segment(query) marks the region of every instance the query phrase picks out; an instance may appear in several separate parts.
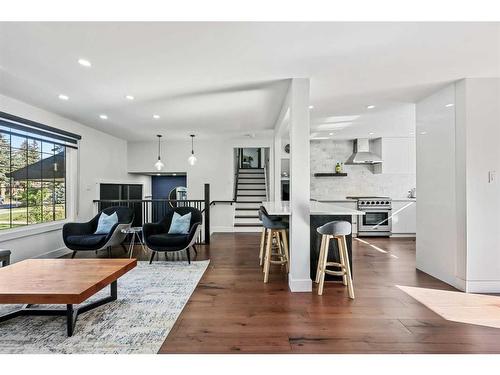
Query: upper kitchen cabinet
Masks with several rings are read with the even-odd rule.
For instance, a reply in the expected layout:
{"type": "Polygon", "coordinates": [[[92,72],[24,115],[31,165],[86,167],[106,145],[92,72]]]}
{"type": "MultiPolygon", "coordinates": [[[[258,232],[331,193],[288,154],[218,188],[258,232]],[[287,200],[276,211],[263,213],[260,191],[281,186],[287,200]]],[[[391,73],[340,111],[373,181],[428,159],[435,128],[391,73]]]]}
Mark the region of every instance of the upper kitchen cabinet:
{"type": "Polygon", "coordinates": [[[382,173],[393,174],[416,174],[416,151],[415,138],[381,138],[375,142],[376,147],[382,158],[382,163],[374,165],[374,173],[378,174],[382,173]]]}

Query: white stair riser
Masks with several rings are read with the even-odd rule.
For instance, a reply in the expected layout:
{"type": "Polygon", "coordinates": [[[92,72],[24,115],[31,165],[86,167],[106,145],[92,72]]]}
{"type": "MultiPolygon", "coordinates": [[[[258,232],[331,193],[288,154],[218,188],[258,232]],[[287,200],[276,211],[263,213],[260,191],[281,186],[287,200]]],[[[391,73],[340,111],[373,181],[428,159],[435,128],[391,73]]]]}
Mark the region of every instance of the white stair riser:
{"type": "Polygon", "coordinates": [[[258,183],[264,185],[265,185],[265,181],[264,179],[260,179],[251,177],[247,178],[244,178],[238,179],[238,185],[248,183],[258,183]]]}
{"type": "Polygon", "coordinates": [[[264,190],[240,190],[240,188],[237,192],[238,197],[239,196],[246,195],[265,195],[266,193],[266,191],[264,190]]]}
{"type": "Polygon", "coordinates": [[[245,196],[238,196],[237,198],[237,202],[254,202],[260,203],[265,200],[266,200],[266,197],[264,196],[259,197],[245,196]]]}
{"type": "Polygon", "coordinates": [[[260,168],[262,169],[239,169],[239,173],[245,173],[249,174],[254,173],[264,173],[264,169],[260,168]]]}
{"type": "Polygon", "coordinates": [[[266,187],[265,184],[238,184],[238,190],[245,189],[250,189],[254,190],[255,189],[259,190],[260,189],[265,189],[263,190],[264,192],[266,187]]]}
{"type": "Polygon", "coordinates": [[[257,218],[238,218],[236,217],[234,221],[235,223],[250,224],[261,224],[260,220],[257,218]]]}
{"type": "MultiPolygon", "coordinates": [[[[257,207],[247,208],[249,207],[244,207],[244,209],[241,209],[235,210],[235,215],[249,215],[258,216],[258,214],[259,208],[257,207]]],[[[241,205],[240,208],[242,208],[241,205]]]]}
{"type": "Polygon", "coordinates": [[[261,205],[260,203],[250,203],[240,202],[236,202],[236,208],[250,209],[258,211],[261,205]]]}

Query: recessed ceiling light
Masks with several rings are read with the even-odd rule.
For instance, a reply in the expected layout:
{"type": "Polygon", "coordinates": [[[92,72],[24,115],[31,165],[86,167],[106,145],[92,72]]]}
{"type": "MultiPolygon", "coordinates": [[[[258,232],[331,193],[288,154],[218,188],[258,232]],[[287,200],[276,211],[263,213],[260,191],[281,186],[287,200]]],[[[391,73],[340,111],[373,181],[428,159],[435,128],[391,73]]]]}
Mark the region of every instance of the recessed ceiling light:
{"type": "Polygon", "coordinates": [[[370,132],[369,135],[374,135],[374,132],[370,132]]]}
{"type": "Polygon", "coordinates": [[[455,105],[452,103],[448,103],[450,104],[446,104],[445,107],[450,108],[448,107],[452,107],[455,105]]]}
{"type": "Polygon", "coordinates": [[[174,173],[173,172],[173,176],[176,176],[178,174],[174,173]]]}
{"type": "Polygon", "coordinates": [[[420,134],[423,135],[427,134],[427,132],[425,131],[421,131],[420,134]]]}
{"type": "Polygon", "coordinates": [[[373,109],[377,106],[373,105],[369,105],[365,108],[369,109],[373,109]]]}
{"type": "Polygon", "coordinates": [[[331,136],[335,133],[332,132],[330,132],[329,135],[331,136]]]}
{"type": "Polygon", "coordinates": [[[130,95],[126,95],[125,97],[127,100],[131,100],[131,101],[135,99],[134,96],[130,95]]]}
{"type": "Polygon", "coordinates": [[[63,94],[59,94],[58,98],[61,100],[62,100],[66,101],[70,99],[69,98],[68,96],[63,94]]]}
{"type": "Polygon", "coordinates": [[[154,114],[153,117],[155,119],[160,119],[160,116],[158,114],[154,114]]]}
{"type": "Polygon", "coordinates": [[[107,120],[108,118],[109,117],[105,114],[100,114],[99,117],[104,120],[107,120]]]}
{"type": "Polygon", "coordinates": [[[90,61],[82,58],[81,57],[78,61],[79,64],[85,67],[91,67],[92,65],[90,61]]]}
{"type": "Polygon", "coordinates": [[[309,105],[308,109],[309,108],[310,109],[314,109],[314,105],[309,105]]]}

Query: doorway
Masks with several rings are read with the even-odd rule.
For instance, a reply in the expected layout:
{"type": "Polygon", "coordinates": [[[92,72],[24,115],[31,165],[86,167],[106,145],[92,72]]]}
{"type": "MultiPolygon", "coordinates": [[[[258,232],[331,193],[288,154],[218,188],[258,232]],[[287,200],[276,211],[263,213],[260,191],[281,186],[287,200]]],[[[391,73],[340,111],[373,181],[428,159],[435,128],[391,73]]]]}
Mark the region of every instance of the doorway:
{"type": "MultiPolygon", "coordinates": [[[[187,200],[187,175],[178,175],[176,176],[152,176],[152,200],[187,200]]],[[[157,201],[159,202],[153,202],[152,209],[153,221],[157,222],[163,218],[176,204],[173,202],[157,201]]]]}
{"type": "Polygon", "coordinates": [[[262,168],[262,161],[261,148],[242,148],[239,163],[240,161],[239,169],[257,169],[262,168]]]}

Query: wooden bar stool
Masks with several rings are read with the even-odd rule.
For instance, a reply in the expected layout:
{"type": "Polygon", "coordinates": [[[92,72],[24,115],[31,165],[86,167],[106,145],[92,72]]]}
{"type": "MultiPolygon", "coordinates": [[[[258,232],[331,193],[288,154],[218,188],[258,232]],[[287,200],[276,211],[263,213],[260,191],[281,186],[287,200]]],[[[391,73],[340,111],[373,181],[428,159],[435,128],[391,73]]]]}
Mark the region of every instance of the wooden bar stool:
{"type": "MultiPolygon", "coordinates": [[[[264,263],[264,259],[266,244],[266,240],[267,230],[263,224],[262,228],[260,246],[259,259],[259,263],[262,268],[264,263]]],[[[264,206],[259,206],[258,216],[260,221],[263,222],[262,216],[265,215],[271,220],[274,221],[279,222],[283,221],[282,217],[276,216],[270,216],[264,206]]],[[[273,248],[276,247],[281,254],[283,251],[281,246],[278,247],[278,241],[275,233],[273,233],[273,248]]]]}
{"type": "Polygon", "coordinates": [[[267,213],[263,207],[259,211],[259,215],[262,221],[264,229],[261,241],[261,251],[265,248],[263,261],[264,283],[267,283],[271,264],[280,264],[286,266],[286,271],[289,272],[289,252],[287,236],[288,223],[282,220],[275,220],[270,216],[267,213]],[[273,252],[273,239],[275,239],[277,248],[277,252],[273,252]],[[276,259],[273,259],[273,255],[276,259]]]}
{"type": "Polygon", "coordinates": [[[325,274],[337,276],[342,276],[343,284],[348,287],[349,296],[352,300],[355,298],[347,248],[346,237],[351,234],[352,228],[351,223],[344,221],[332,221],[318,228],[317,231],[322,236],[321,240],[320,251],[315,282],[319,284],[318,291],[318,295],[322,295],[324,286],[325,274]],[[328,251],[331,238],[337,241],[339,253],[340,263],[334,262],[328,262],[328,251]],[[329,270],[326,268],[332,266],[340,268],[340,271],[329,270]]]}

